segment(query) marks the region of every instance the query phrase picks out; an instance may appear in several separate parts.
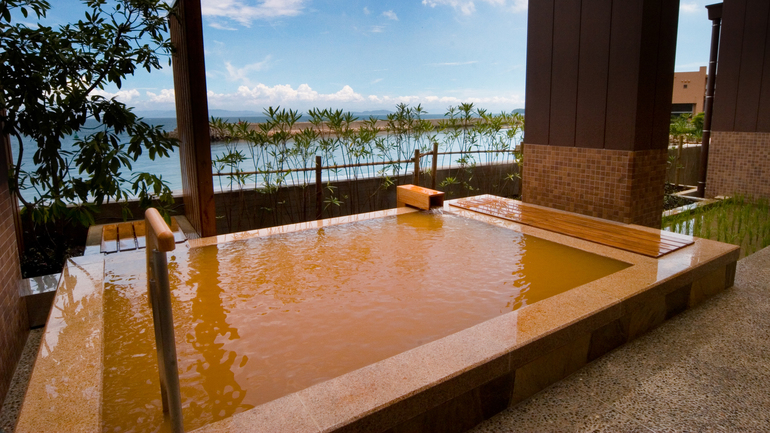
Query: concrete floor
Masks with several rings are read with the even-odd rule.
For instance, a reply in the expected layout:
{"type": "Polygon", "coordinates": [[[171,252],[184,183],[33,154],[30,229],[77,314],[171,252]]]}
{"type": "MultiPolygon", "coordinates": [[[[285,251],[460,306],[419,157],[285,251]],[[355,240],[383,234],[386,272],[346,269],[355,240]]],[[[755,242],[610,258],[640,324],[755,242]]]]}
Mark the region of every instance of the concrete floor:
{"type": "MultiPolygon", "coordinates": [[[[740,431],[751,432],[770,431],[770,247],[738,262],[735,286],[703,304],[678,316],[652,332],[590,364],[570,377],[550,387],[520,404],[501,413],[473,429],[474,433],[501,432],[682,432],[740,431]]],[[[29,375],[28,370],[40,342],[40,330],[31,334],[11,389],[0,414],[0,431],[11,433],[29,375]]]]}
{"type": "Polygon", "coordinates": [[[703,304],[676,317],[650,333],[590,364],[573,375],[514,407],[508,409],[473,429],[472,433],[509,432],[754,432],[770,431],[770,247],[738,262],[735,286],[703,304]]]}

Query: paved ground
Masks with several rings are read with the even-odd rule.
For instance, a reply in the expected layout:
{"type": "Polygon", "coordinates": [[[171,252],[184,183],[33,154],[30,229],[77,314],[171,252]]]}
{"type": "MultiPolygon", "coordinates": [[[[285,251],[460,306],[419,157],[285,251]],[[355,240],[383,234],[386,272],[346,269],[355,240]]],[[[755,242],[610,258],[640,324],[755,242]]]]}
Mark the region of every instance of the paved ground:
{"type": "Polygon", "coordinates": [[[739,262],[735,286],[696,308],[673,319],[654,331],[590,364],[570,377],[544,390],[530,399],[497,415],[474,429],[473,433],[506,432],[755,432],[770,431],[770,247],[739,262]]]}
{"type": "MultiPolygon", "coordinates": [[[[693,310],[684,313],[643,337],[599,359],[568,378],[476,427],[474,433],[501,432],[745,432],[770,431],[770,247],[739,262],[735,286],[693,310]]],[[[39,344],[41,334],[40,330],[32,332],[8,396],[0,414],[0,431],[11,432],[29,375],[28,371],[39,344]]]]}
{"type": "Polygon", "coordinates": [[[30,331],[29,335],[9,388],[8,392],[0,410],[0,433],[9,433],[13,432],[21,407],[24,395],[39,348],[43,333],[43,328],[39,328],[30,331]]]}

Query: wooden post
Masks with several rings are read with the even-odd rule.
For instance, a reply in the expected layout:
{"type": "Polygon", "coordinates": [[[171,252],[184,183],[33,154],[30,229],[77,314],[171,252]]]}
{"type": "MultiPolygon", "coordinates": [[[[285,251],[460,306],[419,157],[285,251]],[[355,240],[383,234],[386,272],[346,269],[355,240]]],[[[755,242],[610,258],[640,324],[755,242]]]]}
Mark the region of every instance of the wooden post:
{"type": "Polygon", "coordinates": [[[148,293],[153,315],[153,320],[156,342],[156,350],[160,377],[161,395],[164,413],[170,413],[172,432],[177,433],[184,433],[180,389],[171,302],[166,253],[175,249],[175,242],[173,233],[156,209],[150,208],[145,213],[147,272],[148,293]]]}
{"type": "Polygon", "coordinates": [[[317,155],[315,158],[316,164],[315,173],[316,171],[316,220],[319,220],[323,218],[323,193],[322,170],[322,157],[317,155]]]}
{"type": "Polygon", "coordinates": [[[415,185],[419,185],[419,181],[420,161],[420,153],[419,149],[415,149],[414,156],[414,165],[413,184],[415,185]]]}
{"type": "Polygon", "coordinates": [[[436,189],[437,175],[437,170],[438,148],[438,142],[433,142],[433,151],[431,173],[432,177],[431,184],[431,189],[436,189]]]}
{"type": "Polygon", "coordinates": [[[216,236],[216,215],[212,171],[210,135],[208,112],[203,40],[201,6],[200,0],[175,0],[173,13],[169,15],[170,37],[175,49],[172,58],[179,144],[180,165],[186,217],[201,237],[216,236]]]}

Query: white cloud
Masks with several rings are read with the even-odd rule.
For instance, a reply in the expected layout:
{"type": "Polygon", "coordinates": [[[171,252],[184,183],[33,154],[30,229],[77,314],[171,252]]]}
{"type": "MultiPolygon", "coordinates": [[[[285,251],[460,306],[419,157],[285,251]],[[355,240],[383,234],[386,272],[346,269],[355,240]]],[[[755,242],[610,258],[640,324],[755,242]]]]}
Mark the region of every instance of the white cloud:
{"type": "Polygon", "coordinates": [[[421,4],[434,8],[439,5],[447,5],[452,7],[456,10],[458,10],[465,15],[469,15],[475,12],[475,5],[473,1],[451,0],[423,0],[421,4]]]}
{"type": "Polygon", "coordinates": [[[518,95],[487,97],[464,97],[460,98],[452,96],[420,95],[386,96],[369,95],[367,99],[372,103],[378,104],[385,108],[399,103],[428,105],[434,107],[446,108],[450,105],[456,105],[463,103],[471,102],[478,105],[482,108],[503,107],[511,107],[524,104],[524,99],[518,95]]]}
{"type": "Polygon", "coordinates": [[[701,9],[696,2],[684,3],[683,1],[680,6],[680,11],[687,13],[693,13],[697,12],[701,9]]]}
{"type": "Polygon", "coordinates": [[[375,84],[380,82],[383,81],[383,78],[378,78],[374,80],[369,84],[375,84]]]}
{"type": "Polygon", "coordinates": [[[399,103],[416,104],[420,103],[445,108],[449,105],[456,105],[463,102],[472,102],[485,107],[489,105],[503,107],[509,107],[523,105],[523,98],[517,95],[486,97],[464,97],[429,95],[401,95],[397,96],[379,95],[362,95],[347,85],[337,92],[333,93],[321,93],[313,89],[307,84],[302,84],[295,88],[290,85],[282,85],[268,86],[261,83],[251,87],[241,85],[235,93],[227,93],[221,94],[209,91],[208,95],[210,108],[226,108],[236,106],[246,109],[260,109],[270,105],[274,106],[278,105],[296,108],[316,106],[333,103],[340,107],[360,107],[367,109],[374,107],[383,108],[392,107],[399,103]]]}
{"type": "Polygon", "coordinates": [[[175,104],[175,93],[174,89],[162,89],[159,95],[152,92],[147,91],[146,94],[149,97],[148,102],[155,104],[175,104]]]}
{"type": "Polygon", "coordinates": [[[135,89],[125,90],[120,90],[114,93],[110,92],[100,89],[96,89],[91,92],[91,95],[98,95],[108,99],[114,98],[119,101],[125,103],[129,103],[135,98],[141,97],[139,91],[135,89]]]}
{"type": "Polygon", "coordinates": [[[398,18],[396,14],[393,10],[389,10],[384,12],[381,15],[391,20],[399,21],[398,20],[398,18]]]}
{"type": "Polygon", "coordinates": [[[456,66],[469,65],[478,63],[478,61],[467,61],[465,62],[454,62],[434,63],[428,64],[428,66],[456,66]]]}
{"type": "Polygon", "coordinates": [[[234,27],[229,26],[216,22],[212,22],[208,24],[210,27],[222,30],[236,31],[237,29],[234,27]]]}
{"type": "MultiPolygon", "coordinates": [[[[449,6],[465,15],[472,15],[476,10],[476,5],[473,0],[423,0],[421,4],[434,8],[440,5],[449,6]]],[[[513,12],[519,12],[526,11],[528,6],[528,0],[479,0],[495,6],[508,8],[513,12]]]]}
{"type": "Polygon", "coordinates": [[[365,15],[369,15],[371,13],[369,9],[366,7],[363,8],[363,12],[365,15]]]}
{"type": "Polygon", "coordinates": [[[201,7],[202,15],[210,17],[220,17],[233,20],[245,26],[249,26],[252,21],[262,19],[271,19],[283,17],[289,17],[298,15],[303,11],[305,0],[261,0],[257,1],[249,0],[201,0],[201,7]]]}
{"type": "Polygon", "coordinates": [[[511,8],[513,12],[519,12],[526,11],[528,8],[528,0],[514,0],[511,8]]]}
{"type": "Polygon", "coordinates": [[[384,26],[380,25],[375,25],[377,26],[372,26],[370,31],[373,33],[382,33],[384,30],[384,26]]]}
{"type": "MultiPolygon", "coordinates": [[[[443,113],[448,106],[468,102],[472,102],[483,108],[494,110],[508,110],[524,106],[523,96],[514,94],[494,96],[472,96],[474,92],[470,90],[448,91],[443,95],[430,94],[408,95],[367,95],[358,93],[350,85],[345,85],[336,92],[322,93],[313,89],[307,84],[302,84],[296,87],[286,84],[270,86],[259,83],[253,86],[241,85],[236,91],[220,93],[211,90],[207,93],[209,109],[248,110],[260,111],[269,106],[281,106],[302,111],[314,107],[332,107],[350,110],[393,109],[396,104],[403,103],[412,105],[421,104],[435,113],[443,113]],[[459,96],[446,96],[454,94],[459,96]]],[[[148,91],[141,93],[135,88],[114,93],[98,92],[106,97],[115,97],[125,103],[129,103],[141,110],[173,109],[175,105],[175,94],[173,89],[161,89],[159,93],[148,91]]]]}
{"type": "Polygon", "coordinates": [[[229,62],[225,62],[225,66],[228,74],[227,79],[230,81],[238,81],[246,85],[252,85],[249,76],[252,72],[257,72],[265,69],[269,63],[272,56],[268,55],[260,62],[249,64],[239,68],[234,66],[229,62]]]}
{"type": "Polygon", "coordinates": [[[220,99],[229,99],[233,97],[240,99],[249,104],[257,105],[272,104],[283,104],[295,102],[309,102],[313,103],[326,102],[359,102],[364,100],[363,96],[355,92],[350,86],[346,85],[336,93],[322,94],[314,90],[307,84],[301,84],[295,89],[290,85],[277,85],[270,87],[260,83],[253,87],[244,86],[240,86],[236,94],[229,94],[219,95],[209,92],[209,98],[220,99]]]}

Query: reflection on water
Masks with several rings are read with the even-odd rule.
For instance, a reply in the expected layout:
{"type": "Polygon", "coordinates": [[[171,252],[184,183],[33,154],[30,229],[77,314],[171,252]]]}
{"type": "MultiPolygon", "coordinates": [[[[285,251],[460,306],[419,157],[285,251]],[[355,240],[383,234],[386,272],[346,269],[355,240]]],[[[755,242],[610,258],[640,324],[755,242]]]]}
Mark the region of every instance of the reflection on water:
{"type": "Polygon", "coordinates": [[[244,368],[248,361],[248,357],[227,349],[220,341],[240,339],[238,330],[227,323],[228,310],[223,307],[221,295],[223,291],[220,284],[206,284],[213,279],[218,279],[219,271],[219,262],[216,250],[208,249],[190,251],[190,267],[185,279],[180,277],[179,271],[171,273],[171,287],[185,286],[196,294],[190,301],[189,315],[192,332],[188,331],[183,337],[186,344],[181,346],[184,350],[177,355],[184,360],[180,380],[182,389],[183,405],[187,408],[183,416],[191,418],[188,424],[197,426],[231,416],[238,411],[249,409],[254,406],[241,404],[247,394],[235,379],[235,370],[244,368]]]}
{"type": "MultiPolygon", "coordinates": [[[[397,354],[627,267],[623,263],[481,222],[436,212],[414,213],[318,229],[176,251],[169,261],[186,429],[192,429],[397,354]]],[[[143,263],[106,270],[104,431],[158,431],[162,426],[151,320],[144,287],[143,263]]]]}

